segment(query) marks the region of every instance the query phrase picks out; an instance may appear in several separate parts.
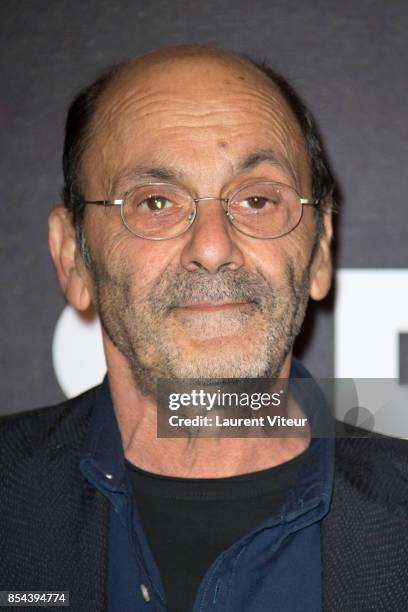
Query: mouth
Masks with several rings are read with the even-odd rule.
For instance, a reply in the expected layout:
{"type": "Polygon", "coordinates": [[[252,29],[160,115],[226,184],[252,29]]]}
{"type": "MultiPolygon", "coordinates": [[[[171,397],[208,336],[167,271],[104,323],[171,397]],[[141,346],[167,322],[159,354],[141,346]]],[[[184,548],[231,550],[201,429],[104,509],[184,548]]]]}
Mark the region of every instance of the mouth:
{"type": "Polygon", "coordinates": [[[192,313],[190,314],[201,313],[212,313],[235,310],[246,309],[254,306],[254,302],[218,302],[205,301],[201,302],[195,302],[176,307],[186,313],[192,313]]]}

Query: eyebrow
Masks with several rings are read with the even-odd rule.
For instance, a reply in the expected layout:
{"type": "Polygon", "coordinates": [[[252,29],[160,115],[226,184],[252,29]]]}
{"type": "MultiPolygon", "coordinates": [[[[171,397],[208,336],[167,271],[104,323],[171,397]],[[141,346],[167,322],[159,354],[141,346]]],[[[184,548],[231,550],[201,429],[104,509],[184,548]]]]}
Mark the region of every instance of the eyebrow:
{"type": "Polygon", "coordinates": [[[295,182],[297,182],[297,177],[292,164],[287,158],[277,153],[272,149],[256,149],[256,150],[248,154],[238,166],[238,171],[242,171],[252,169],[264,162],[266,162],[272,165],[277,165],[288,171],[288,172],[295,182]]]}
{"type": "MultiPolygon", "coordinates": [[[[141,165],[124,168],[114,180],[111,186],[112,193],[116,193],[119,189],[125,189],[128,185],[141,180],[154,180],[167,182],[180,181],[185,174],[182,170],[165,166],[152,166],[141,165]]],[[[293,167],[289,160],[272,149],[259,148],[249,153],[242,161],[238,163],[237,170],[238,173],[252,169],[265,162],[275,166],[279,166],[288,172],[297,184],[297,177],[293,167]]]]}
{"type": "Polygon", "coordinates": [[[168,182],[179,180],[183,173],[179,170],[163,166],[146,166],[134,166],[123,169],[120,173],[114,180],[112,186],[112,192],[113,192],[134,182],[142,180],[155,179],[153,180],[168,182]]]}

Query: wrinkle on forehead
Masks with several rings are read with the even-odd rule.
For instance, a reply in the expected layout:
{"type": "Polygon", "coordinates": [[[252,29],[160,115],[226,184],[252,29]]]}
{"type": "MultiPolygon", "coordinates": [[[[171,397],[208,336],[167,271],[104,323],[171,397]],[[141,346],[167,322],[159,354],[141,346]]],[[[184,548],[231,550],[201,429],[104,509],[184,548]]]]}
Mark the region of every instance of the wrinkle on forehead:
{"type": "MultiPolygon", "coordinates": [[[[157,52],[131,62],[119,71],[105,93],[95,114],[91,130],[91,138],[88,153],[97,148],[98,165],[109,167],[129,162],[127,155],[133,147],[149,145],[149,137],[152,132],[159,139],[161,131],[166,133],[166,142],[185,140],[187,146],[205,137],[214,141],[216,147],[220,150],[218,143],[222,140],[225,155],[229,155],[230,140],[239,137],[256,138],[256,131],[270,133],[283,151],[287,152],[289,163],[305,157],[305,148],[300,128],[290,108],[277,87],[269,78],[247,62],[226,52],[196,52],[186,53],[177,49],[157,52]]],[[[103,174],[106,183],[110,172],[103,174]]]]}

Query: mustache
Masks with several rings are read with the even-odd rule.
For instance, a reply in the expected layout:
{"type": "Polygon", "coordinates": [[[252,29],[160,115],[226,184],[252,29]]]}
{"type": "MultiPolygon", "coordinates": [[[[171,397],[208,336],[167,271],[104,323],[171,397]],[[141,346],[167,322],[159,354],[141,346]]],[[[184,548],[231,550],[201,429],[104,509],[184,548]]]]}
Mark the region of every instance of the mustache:
{"type": "Polygon", "coordinates": [[[271,298],[277,297],[278,293],[261,272],[244,270],[224,270],[214,274],[210,274],[204,270],[198,270],[193,273],[183,269],[174,271],[167,270],[150,291],[148,299],[152,310],[157,314],[164,314],[175,308],[196,302],[209,301],[224,301],[228,300],[253,303],[261,307],[267,297],[269,302],[271,298]]]}

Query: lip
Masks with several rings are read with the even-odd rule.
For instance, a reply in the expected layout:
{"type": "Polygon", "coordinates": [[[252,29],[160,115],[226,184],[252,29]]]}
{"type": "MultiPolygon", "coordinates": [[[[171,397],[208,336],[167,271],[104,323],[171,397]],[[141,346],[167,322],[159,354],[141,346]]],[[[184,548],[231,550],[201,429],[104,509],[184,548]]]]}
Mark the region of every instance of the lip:
{"type": "Polygon", "coordinates": [[[253,304],[249,302],[197,302],[177,307],[182,310],[193,313],[196,312],[208,312],[208,313],[234,309],[244,308],[253,304]]]}

